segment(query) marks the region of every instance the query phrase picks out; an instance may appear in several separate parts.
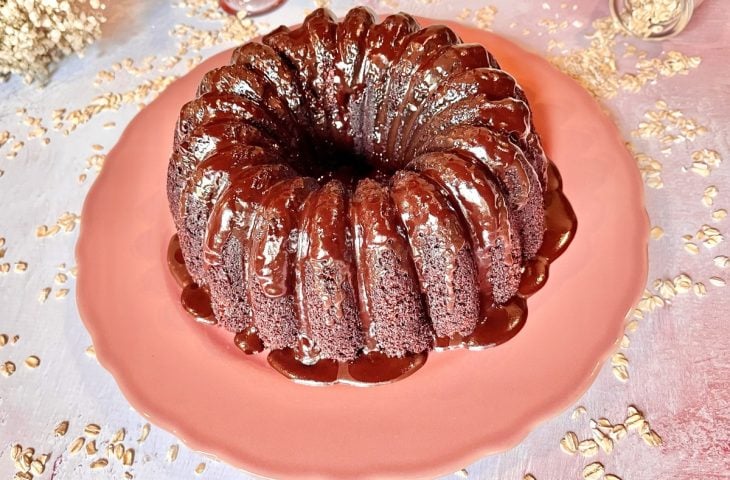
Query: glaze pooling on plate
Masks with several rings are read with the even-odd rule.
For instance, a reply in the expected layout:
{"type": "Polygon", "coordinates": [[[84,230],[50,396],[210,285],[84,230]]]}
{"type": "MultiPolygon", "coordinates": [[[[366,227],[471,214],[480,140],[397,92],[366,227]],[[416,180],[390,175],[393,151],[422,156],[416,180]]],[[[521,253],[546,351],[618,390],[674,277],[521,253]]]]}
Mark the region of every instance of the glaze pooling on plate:
{"type": "MultiPolygon", "coordinates": [[[[522,329],[527,318],[527,298],[544,286],[549,274],[549,265],[563,253],[573,239],[577,228],[577,222],[573,211],[562,191],[562,183],[557,170],[551,163],[548,168],[548,181],[545,195],[546,229],[545,240],[534,258],[526,264],[517,295],[502,305],[490,305],[481,312],[481,319],[470,334],[435,338],[434,345],[435,350],[449,350],[460,348],[479,350],[500,345],[513,337],[522,329]]],[[[368,385],[388,383],[408,377],[427,362],[428,353],[408,354],[401,357],[389,357],[381,352],[373,351],[361,355],[356,360],[342,361],[323,359],[308,365],[299,360],[307,355],[290,348],[274,349],[268,356],[268,361],[271,366],[286,377],[305,384],[323,384],[346,383],[356,385],[368,385]]],[[[177,238],[175,234],[169,243],[167,260],[170,271],[182,289],[181,300],[183,307],[199,322],[214,325],[215,321],[206,290],[195,285],[186,269],[177,238]]],[[[258,353],[264,350],[264,345],[254,326],[235,334],[234,343],[246,354],[258,353]]],[[[300,343],[298,348],[307,348],[300,343]]]]}
{"type": "MultiPolygon", "coordinates": [[[[548,166],[524,91],[481,44],[464,44],[455,32],[442,24],[422,28],[414,18],[401,12],[378,21],[368,9],[361,7],[350,10],[340,22],[326,9],[314,10],[297,29],[282,27],[235,50],[230,64],[205,73],[196,98],[183,106],[176,127],[167,185],[171,212],[177,227],[179,246],[194,285],[185,286],[182,303],[199,318],[211,317],[230,332],[255,331],[266,348],[278,352],[269,363],[290,378],[292,370],[278,360],[291,355],[303,364],[299,380],[312,382],[303,372],[316,370],[318,361],[334,360],[344,365],[379,351],[394,364],[443,344],[474,348],[498,345],[517,332],[526,315],[525,301],[517,299],[524,269],[529,267],[528,281],[544,282],[548,263],[557,257],[544,252],[565,249],[575,229],[575,218],[556,178],[554,191],[548,191],[548,166]],[[546,199],[558,195],[563,218],[552,226],[551,239],[564,241],[541,250],[546,230],[546,199]],[[198,312],[203,290],[210,295],[210,308],[198,312]]],[[[387,359],[369,363],[385,372],[372,379],[392,379],[387,359]]],[[[523,286],[523,293],[539,288],[532,284],[523,286]]]]}
{"type": "Polygon", "coordinates": [[[479,352],[459,350],[430,356],[427,366],[407,379],[377,388],[326,387],[314,389],[285,380],[268,365],[265,355],[242,355],[224,330],[195,323],[180,304],[180,289],[164,264],[168,242],[174,233],[163,183],[171,150],[169,142],[181,105],[193,96],[204,73],[229,62],[231,51],[214,56],[172,84],[135,117],[110,153],[84,204],[76,253],[78,262],[77,299],[81,317],[91,336],[99,363],[110,371],[130,404],[159,427],[174,433],[190,448],[209,453],[234,466],[271,479],[379,479],[434,478],[458,470],[484,456],[512,448],[536,426],[571,406],[586,391],[623,334],[625,316],[640,298],[646,283],[649,223],[644,208],[643,185],[634,160],[615,126],[586,91],[543,59],[494,34],[447,22],[465,42],[483,43],[524,88],[547,154],[560,170],[564,189],[581,227],[567,251],[550,268],[550,282],[530,298],[530,317],[518,335],[502,346],[479,352]],[[610,294],[594,285],[613,285],[610,294]]]}

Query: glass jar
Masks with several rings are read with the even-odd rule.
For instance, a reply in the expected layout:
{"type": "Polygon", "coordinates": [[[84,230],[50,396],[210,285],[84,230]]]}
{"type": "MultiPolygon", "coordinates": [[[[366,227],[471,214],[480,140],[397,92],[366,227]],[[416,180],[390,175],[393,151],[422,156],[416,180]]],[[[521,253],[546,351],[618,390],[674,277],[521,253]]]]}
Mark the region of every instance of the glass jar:
{"type": "Polygon", "coordinates": [[[630,34],[648,40],[660,40],[672,37],[684,30],[691,18],[695,9],[701,4],[703,0],[609,0],[610,11],[614,19],[630,34]]]}
{"type": "Polygon", "coordinates": [[[247,16],[253,16],[262,15],[269,12],[282,5],[287,0],[219,0],[219,3],[222,9],[228,13],[236,15],[240,12],[246,12],[247,16]]]}

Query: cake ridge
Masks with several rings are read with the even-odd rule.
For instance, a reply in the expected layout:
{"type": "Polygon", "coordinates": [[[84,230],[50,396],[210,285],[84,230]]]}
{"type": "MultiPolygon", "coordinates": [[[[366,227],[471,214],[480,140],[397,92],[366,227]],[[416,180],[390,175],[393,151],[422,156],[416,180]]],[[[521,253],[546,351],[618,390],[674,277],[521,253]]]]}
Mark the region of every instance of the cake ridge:
{"type": "Polygon", "coordinates": [[[437,338],[468,336],[484,318],[481,313],[509,301],[517,292],[524,267],[539,251],[545,230],[545,195],[548,162],[533,126],[529,104],[515,78],[503,71],[484,45],[466,44],[448,27],[438,25],[421,28],[413,17],[403,13],[387,16],[379,24],[371,10],[358,6],[340,21],[327,9],[316,9],[296,28],[281,27],[234,50],[230,64],[206,73],[195,97],[180,110],[168,172],[168,196],[184,259],[195,282],[209,291],[217,323],[237,332],[254,328],[268,349],[292,349],[305,364],[322,359],[350,361],[367,352],[382,352],[393,358],[431,350],[437,338]]]}

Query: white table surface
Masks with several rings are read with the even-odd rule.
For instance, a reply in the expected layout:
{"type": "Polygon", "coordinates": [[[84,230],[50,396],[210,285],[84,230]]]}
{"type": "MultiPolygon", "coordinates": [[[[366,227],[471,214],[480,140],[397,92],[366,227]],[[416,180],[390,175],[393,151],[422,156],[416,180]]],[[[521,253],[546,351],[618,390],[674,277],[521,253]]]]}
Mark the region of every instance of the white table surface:
{"type": "MultiPolygon", "coordinates": [[[[74,267],[74,250],[78,229],[42,238],[35,236],[38,225],[53,225],[64,212],[78,213],[97,171],[87,168],[87,158],[108,151],[137,111],[136,102],[99,115],[66,136],[53,129],[52,110],[79,108],[103,92],[131,90],[147,78],[160,76],[161,57],[176,54],[176,39],[167,33],[178,23],[219,30],[222,21],[189,17],[171,2],[118,0],[110,3],[103,38],[89,49],[84,59],[72,58],[63,61],[50,84],[43,88],[25,86],[17,77],[0,86],[0,127],[25,143],[14,158],[7,158],[13,139],[0,149],[0,238],[6,239],[0,264],[9,263],[10,272],[0,274],[0,332],[20,339],[0,349],[0,364],[12,360],[18,369],[11,377],[0,376],[0,478],[12,478],[16,471],[9,452],[15,443],[51,454],[45,472],[35,478],[76,479],[121,478],[128,469],[136,478],[157,480],[194,478],[243,479],[254,477],[182,446],[176,462],[165,460],[169,446],[180,443],[174,436],[152,425],[150,437],[140,445],[136,440],[146,420],[129,407],[110,374],[85,352],[91,341],[80,320],[74,300],[74,279],[70,274],[66,284],[56,284],[53,277],[74,267]],[[137,451],[133,467],[126,469],[115,459],[104,469],[90,470],[89,463],[104,456],[104,447],[119,428],[127,429],[125,445],[137,451]],[[114,81],[94,86],[95,74],[130,56],[138,65],[147,55],[157,55],[154,70],[141,76],[119,73],[114,81]],[[90,422],[101,425],[98,456],[69,455],[68,446],[90,422]],[[42,137],[27,139],[33,127],[22,123],[28,115],[41,119],[48,132],[42,137]],[[54,426],[64,419],[71,423],[64,437],[53,436],[54,426]],[[42,361],[37,369],[26,368],[23,359],[36,354],[42,361]],[[38,294],[50,286],[50,298],[41,304],[38,294]],[[201,461],[207,465],[201,477],[193,471],[201,461]],[[26,272],[15,272],[16,262],[27,262],[26,272]],[[56,299],[58,290],[69,288],[67,297],[56,299]]],[[[623,352],[629,360],[629,381],[620,383],[609,364],[603,366],[594,385],[574,406],[583,405],[588,413],[575,419],[571,409],[540,426],[514,450],[486,458],[447,478],[522,479],[528,472],[538,479],[580,479],[583,466],[597,460],[610,472],[624,479],[730,479],[730,298],[719,284],[728,274],[712,260],[729,252],[725,242],[709,249],[700,241],[698,255],[687,253],[682,236],[707,225],[722,231],[729,220],[714,221],[712,211],[728,207],[729,173],[725,162],[705,177],[686,170],[692,153],[707,148],[727,159],[730,154],[727,119],[730,112],[730,69],[726,61],[730,38],[730,12],[720,0],[709,0],[698,10],[689,30],[668,44],[649,44],[631,40],[654,58],[671,49],[701,57],[702,63],[686,75],[659,78],[636,93],[622,92],[614,99],[601,99],[635,149],[661,161],[663,188],[647,188],[647,207],[653,225],[661,226],[665,235],[651,242],[649,289],[656,279],[672,279],[682,272],[706,286],[706,295],[664,292],[664,306],[642,305],[647,311],[623,352]],[[581,439],[590,437],[589,418],[607,417],[613,424],[625,420],[627,405],[638,406],[665,443],[660,447],[649,447],[635,432],[616,444],[612,454],[601,453],[592,458],[568,455],[560,451],[559,441],[566,431],[575,431],[581,439]],[[658,99],[709,129],[693,141],[675,143],[667,153],[657,138],[637,138],[631,134],[658,99]],[[711,207],[702,204],[703,194],[710,185],[718,188],[711,207]]],[[[497,10],[492,29],[545,54],[550,39],[560,39],[566,49],[586,47],[592,20],[608,15],[605,0],[531,2],[447,0],[364,1],[379,11],[403,10],[418,15],[476,22],[474,14],[462,16],[465,7],[475,10],[494,4],[497,10]],[[568,21],[553,34],[542,19],[568,21]]],[[[302,0],[290,0],[285,7],[255,21],[262,31],[276,25],[298,23],[314,3],[302,0]]],[[[333,0],[330,7],[340,15],[357,3],[333,0]]],[[[226,41],[200,52],[205,57],[234,44],[226,41]]],[[[185,73],[185,60],[164,75],[185,73]]]]}

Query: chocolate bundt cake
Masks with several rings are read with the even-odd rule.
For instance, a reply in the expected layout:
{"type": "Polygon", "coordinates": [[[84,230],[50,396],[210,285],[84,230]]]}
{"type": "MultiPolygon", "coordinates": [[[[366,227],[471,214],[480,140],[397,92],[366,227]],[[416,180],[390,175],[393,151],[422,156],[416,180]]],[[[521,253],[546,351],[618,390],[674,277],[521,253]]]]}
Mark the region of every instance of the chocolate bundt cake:
{"type": "Polygon", "coordinates": [[[367,8],[354,8],[340,22],[325,9],[314,10],[297,29],[278,28],[260,40],[235,48],[230,64],[208,72],[201,81],[196,98],[183,107],[177,123],[166,188],[185,264],[193,281],[208,292],[216,322],[233,332],[254,332],[268,349],[292,349],[306,365],[321,360],[351,361],[364,352],[378,352],[392,358],[432,349],[439,338],[463,338],[488,319],[489,310],[509,302],[517,293],[526,264],[539,252],[546,228],[544,194],[548,186],[548,162],[532,124],[530,107],[521,88],[481,44],[464,44],[450,28],[438,25],[422,28],[409,14],[392,14],[379,23],[367,8]]]}

